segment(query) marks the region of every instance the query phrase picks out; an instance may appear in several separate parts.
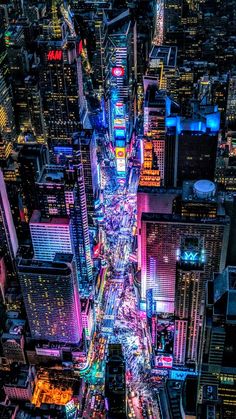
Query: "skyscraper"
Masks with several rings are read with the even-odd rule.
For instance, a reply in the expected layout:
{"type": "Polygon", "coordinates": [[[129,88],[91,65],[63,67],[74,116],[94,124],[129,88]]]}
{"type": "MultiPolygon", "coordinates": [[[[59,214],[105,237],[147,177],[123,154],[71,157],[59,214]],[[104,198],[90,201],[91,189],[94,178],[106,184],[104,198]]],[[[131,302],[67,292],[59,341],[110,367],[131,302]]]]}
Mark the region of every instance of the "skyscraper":
{"type": "Polygon", "coordinates": [[[235,372],[236,364],[235,355],[236,349],[235,345],[236,339],[236,325],[235,327],[236,315],[235,301],[236,293],[235,288],[236,270],[235,266],[229,266],[220,274],[215,274],[214,280],[208,282],[206,304],[204,327],[204,332],[202,338],[202,356],[200,369],[199,406],[199,415],[203,416],[208,409],[208,406],[213,406],[215,411],[222,417],[229,419],[234,418],[235,414],[236,400],[235,372]]]}
{"type": "Polygon", "coordinates": [[[73,136],[73,145],[64,147],[58,146],[54,148],[56,159],[64,161],[65,166],[46,166],[37,184],[38,196],[38,206],[44,217],[49,218],[53,215],[57,217],[63,217],[67,214],[71,220],[74,249],[80,288],[80,293],[85,296],[89,296],[93,283],[92,263],[91,254],[89,232],[85,184],[83,169],[80,140],[78,136],[73,136]]]}
{"type": "Polygon", "coordinates": [[[111,418],[124,419],[126,416],[126,386],[125,363],[121,344],[109,344],[109,353],[108,360],[106,366],[105,396],[108,402],[108,418],[113,419],[111,418]]]}
{"type": "Polygon", "coordinates": [[[66,37],[58,36],[57,39],[45,40],[40,39],[39,42],[41,53],[40,90],[42,98],[43,110],[46,131],[50,148],[52,148],[58,144],[65,145],[70,143],[72,135],[80,128],[80,121],[83,122],[85,107],[85,100],[83,94],[83,86],[81,60],[79,53],[79,42],[77,38],[70,35],[65,27],[66,37]]]}
{"type": "MultiPolygon", "coordinates": [[[[183,194],[181,207],[186,201],[195,202],[195,211],[190,211],[188,215],[182,214],[177,205],[172,214],[142,213],[141,226],[141,297],[145,302],[146,298],[146,293],[149,288],[153,289],[153,295],[156,302],[156,311],[161,312],[174,313],[176,266],[177,253],[181,246],[181,241],[185,237],[191,236],[202,239],[206,258],[204,274],[204,282],[213,275],[215,271],[222,271],[225,266],[229,231],[229,219],[221,211],[220,206],[215,215],[204,219],[202,223],[203,215],[202,207],[208,207],[208,203],[211,203],[215,192],[211,183],[203,184],[196,182],[194,191],[194,185],[183,194]]],[[[215,205],[217,208],[217,200],[215,197],[215,205]]]]}
{"type": "Polygon", "coordinates": [[[83,170],[85,188],[87,207],[89,225],[93,225],[93,218],[95,214],[95,201],[98,196],[98,168],[97,155],[96,142],[95,131],[86,129],[86,130],[79,131],[76,135],[80,144],[81,155],[83,170]]]}
{"type": "Polygon", "coordinates": [[[31,334],[32,338],[38,340],[48,340],[52,342],[61,342],[74,344],[78,344],[82,335],[82,325],[79,298],[75,264],[72,255],[56,255],[54,262],[21,259],[18,266],[18,273],[31,334]]]}
{"type": "Polygon", "coordinates": [[[21,197],[23,204],[25,216],[26,221],[28,222],[31,216],[34,209],[37,209],[37,200],[36,196],[35,183],[40,175],[42,169],[44,165],[48,163],[48,150],[45,145],[37,144],[24,144],[20,149],[18,157],[19,167],[19,173],[21,180],[21,185],[22,195],[21,197]]]}
{"type": "Polygon", "coordinates": [[[173,99],[178,100],[178,96],[177,83],[178,79],[177,62],[177,47],[173,46],[154,45],[150,53],[149,60],[149,66],[147,72],[148,75],[156,76],[158,81],[158,89],[163,90],[173,99]]]}
{"type": "Polygon", "coordinates": [[[160,171],[158,167],[157,158],[156,154],[154,152],[154,146],[153,141],[147,138],[144,139],[140,141],[144,142],[143,143],[143,162],[141,168],[139,184],[139,186],[156,187],[157,187],[161,186],[161,182],[160,171]]]}
{"type": "Polygon", "coordinates": [[[172,214],[176,199],[181,194],[182,190],[178,189],[157,188],[143,187],[139,186],[137,193],[137,220],[138,242],[138,266],[140,270],[141,268],[141,222],[143,213],[153,213],[172,214]]]}
{"type": "Polygon", "coordinates": [[[71,221],[67,218],[60,218],[42,219],[41,216],[40,211],[35,210],[30,220],[30,230],[34,253],[34,258],[37,260],[53,261],[56,253],[69,254],[74,254],[74,246],[72,236],[72,230],[71,221]]]}
{"type": "Polygon", "coordinates": [[[166,127],[165,123],[166,117],[170,115],[170,110],[171,102],[164,91],[160,91],[154,84],[150,84],[147,88],[145,97],[144,106],[144,135],[150,138],[153,144],[154,153],[156,158],[158,167],[160,171],[161,186],[164,186],[165,182],[165,149],[166,145],[165,143],[166,127]]]}
{"type": "Polygon", "coordinates": [[[1,70],[0,73],[0,132],[4,139],[13,142],[11,141],[15,140],[15,124],[13,108],[11,99],[9,89],[7,85],[3,74],[1,70]]]}
{"type": "Polygon", "coordinates": [[[226,111],[226,120],[228,129],[231,130],[235,131],[236,127],[236,123],[235,112],[234,112],[236,104],[236,75],[232,74],[229,79],[228,88],[227,106],[226,111]]]}
{"type": "Polygon", "coordinates": [[[178,116],[171,116],[166,119],[167,132],[166,135],[166,186],[182,186],[183,181],[188,180],[194,180],[201,179],[203,173],[206,178],[210,180],[214,180],[218,139],[218,135],[220,127],[220,114],[216,105],[202,105],[198,102],[192,102],[192,118],[182,118],[178,116]]]}
{"type": "Polygon", "coordinates": [[[18,248],[18,241],[15,228],[12,217],[11,210],[2,171],[0,169],[0,250],[1,256],[3,256],[6,264],[7,272],[10,278],[16,274],[15,263],[15,259],[17,254],[18,248]]]}
{"type": "Polygon", "coordinates": [[[201,332],[203,308],[202,304],[204,291],[204,280],[203,276],[204,272],[205,256],[203,241],[197,237],[185,237],[181,242],[181,247],[177,256],[176,280],[175,295],[175,326],[174,349],[174,363],[178,365],[192,364],[197,365],[198,357],[198,349],[201,332]]]}

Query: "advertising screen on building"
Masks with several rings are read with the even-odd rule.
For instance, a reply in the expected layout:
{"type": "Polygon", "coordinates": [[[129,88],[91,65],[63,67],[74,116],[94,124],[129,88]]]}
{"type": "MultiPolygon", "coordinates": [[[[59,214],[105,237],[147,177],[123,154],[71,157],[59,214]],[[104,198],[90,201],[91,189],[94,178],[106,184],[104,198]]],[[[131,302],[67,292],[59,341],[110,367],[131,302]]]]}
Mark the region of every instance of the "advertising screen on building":
{"type": "Polygon", "coordinates": [[[155,357],[155,367],[158,368],[172,368],[173,361],[173,357],[169,355],[159,355],[155,357]]]}
{"type": "Polygon", "coordinates": [[[126,134],[124,129],[115,129],[114,132],[115,138],[125,138],[126,134]]]}
{"type": "Polygon", "coordinates": [[[116,140],[115,143],[115,147],[118,148],[124,148],[126,145],[125,140],[121,139],[120,140],[116,140]]]}
{"type": "Polygon", "coordinates": [[[124,107],[123,103],[119,102],[118,101],[115,105],[115,114],[117,117],[124,116],[124,107]]]}
{"type": "Polygon", "coordinates": [[[125,130],[126,126],[125,119],[123,118],[118,118],[114,119],[114,128],[124,128],[125,130]]]}
{"type": "Polygon", "coordinates": [[[121,173],[125,172],[126,168],[126,164],[125,159],[120,159],[122,158],[118,159],[117,160],[117,169],[118,173],[121,173]]]}
{"type": "Polygon", "coordinates": [[[124,159],[125,157],[125,148],[117,147],[115,150],[117,160],[118,159],[124,159]]]}
{"type": "Polygon", "coordinates": [[[125,72],[123,67],[113,67],[112,70],[112,75],[115,77],[123,77],[125,72]]]}

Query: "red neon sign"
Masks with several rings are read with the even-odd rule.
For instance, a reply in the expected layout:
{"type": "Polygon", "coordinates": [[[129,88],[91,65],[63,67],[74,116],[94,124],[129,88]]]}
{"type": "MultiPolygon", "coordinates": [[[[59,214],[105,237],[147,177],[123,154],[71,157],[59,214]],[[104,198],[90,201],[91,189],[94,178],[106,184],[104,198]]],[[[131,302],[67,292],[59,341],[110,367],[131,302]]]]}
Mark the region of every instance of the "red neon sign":
{"type": "Polygon", "coordinates": [[[48,61],[50,61],[61,60],[62,58],[62,51],[60,50],[52,50],[48,52],[47,57],[48,61]]]}
{"type": "Polygon", "coordinates": [[[113,67],[112,70],[112,75],[116,77],[120,77],[124,76],[124,74],[125,72],[123,67],[113,67]]]}
{"type": "Polygon", "coordinates": [[[117,156],[118,157],[122,158],[123,156],[124,158],[124,152],[122,151],[118,151],[117,156]]]}

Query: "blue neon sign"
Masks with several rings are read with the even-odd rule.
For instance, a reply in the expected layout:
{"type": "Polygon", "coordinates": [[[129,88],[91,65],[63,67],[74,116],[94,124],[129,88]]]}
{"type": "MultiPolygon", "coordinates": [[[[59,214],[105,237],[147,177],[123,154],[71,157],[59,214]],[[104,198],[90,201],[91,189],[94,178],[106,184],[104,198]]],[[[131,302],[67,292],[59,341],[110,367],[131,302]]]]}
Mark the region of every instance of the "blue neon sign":
{"type": "Polygon", "coordinates": [[[197,261],[199,258],[199,254],[198,252],[184,251],[182,258],[183,260],[190,261],[197,261]]]}

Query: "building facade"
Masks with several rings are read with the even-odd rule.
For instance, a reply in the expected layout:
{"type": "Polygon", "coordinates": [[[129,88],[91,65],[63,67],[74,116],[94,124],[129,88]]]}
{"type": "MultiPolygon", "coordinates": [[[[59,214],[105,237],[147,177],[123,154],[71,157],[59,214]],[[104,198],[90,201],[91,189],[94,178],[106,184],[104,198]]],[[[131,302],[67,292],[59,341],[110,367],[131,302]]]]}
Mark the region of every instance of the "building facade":
{"type": "Polygon", "coordinates": [[[81,314],[75,264],[72,255],[63,255],[60,257],[56,257],[54,262],[21,259],[18,266],[18,273],[29,325],[32,338],[38,340],[47,340],[53,342],[61,342],[74,344],[78,344],[82,335],[81,314]]]}

